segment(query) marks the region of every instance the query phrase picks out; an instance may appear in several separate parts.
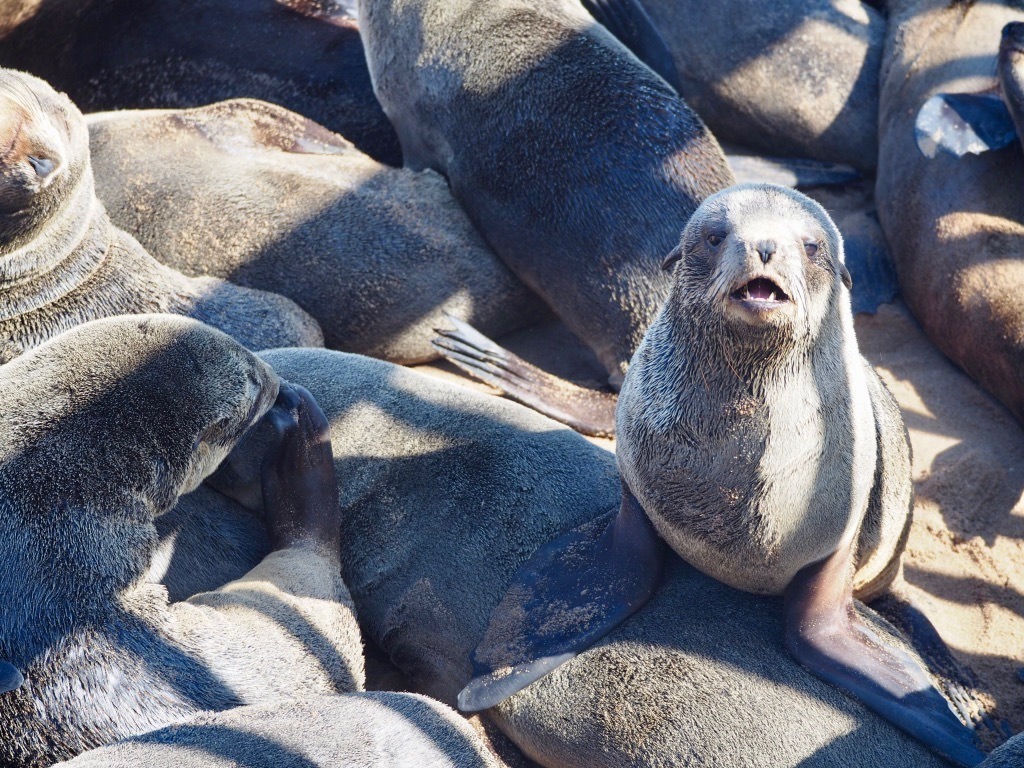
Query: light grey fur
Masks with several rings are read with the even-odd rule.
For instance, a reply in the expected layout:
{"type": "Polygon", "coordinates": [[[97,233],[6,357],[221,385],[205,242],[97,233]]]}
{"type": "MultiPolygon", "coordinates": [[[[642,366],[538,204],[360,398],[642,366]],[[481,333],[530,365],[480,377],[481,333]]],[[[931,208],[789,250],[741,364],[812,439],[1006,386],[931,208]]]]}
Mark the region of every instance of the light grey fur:
{"type": "Polygon", "coordinates": [[[4,116],[0,130],[5,142],[15,142],[0,164],[0,283],[4,284],[0,314],[0,364],[59,333],[89,320],[123,314],[166,312],[194,317],[222,330],[252,349],[289,345],[322,345],[322,335],[315,321],[288,299],[272,294],[238,287],[217,278],[188,278],[154,260],[133,238],[113,225],[95,195],[85,121],[72,102],[37,78],[10,70],[0,70],[0,99],[4,116]],[[54,164],[54,170],[36,190],[24,186],[37,175],[28,161],[33,153],[54,164]]]}
{"type": "Polygon", "coordinates": [[[390,168],[368,157],[343,138],[282,107],[253,100],[234,100],[192,110],[122,111],[88,116],[91,150],[98,194],[114,223],[134,235],[157,260],[188,275],[209,275],[252,288],[276,291],[294,300],[319,321],[329,347],[409,364],[437,357],[430,342],[448,312],[495,336],[527,324],[546,313],[543,304],[493,254],[453,198],[444,179],[432,171],[415,172],[390,168]]]}
{"type": "Polygon", "coordinates": [[[842,280],[843,247],[839,232],[822,207],[796,191],[772,185],[742,185],[709,197],[691,218],[682,236],[672,293],[635,355],[618,401],[616,449],[620,472],[661,535],[686,561],[733,587],[763,594],[781,595],[797,571],[830,555],[860,536],[860,559],[855,585],[857,597],[876,597],[896,575],[909,528],[912,497],[909,444],[897,405],[857,348],[848,291],[842,280]],[[741,285],[761,274],[773,280],[792,300],[767,319],[751,325],[729,296],[741,285]],[[765,265],[755,250],[763,243],[775,243],[778,249],[765,265]],[[813,259],[805,253],[804,242],[818,244],[813,259]],[[716,247],[707,242],[714,235],[724,238],[716,247]]]}
{"type": "Polygon", "coordinates": [[[1008,21],[1024,21],[1024,10],[1019,3],[1003,2],[970,3],[939,0],[889,0],[890,15],[882,76],[879,134],[880,157],[876,196],[880,220],[892,253],[903,297],[933,343],[1008,407],[1019,421],[1024,421],[1024,308],[1019,289],[1024,282],[1024,161],[1019,144],[977,155],[955,158],[941,153],[930,160],[915,145],[914,118],[928,99],[939,93],[976,93],[994,86],[1000,31],[1008,21]]]}
{"type": "Polygon", "coordinates": [[[686,220],[703,198],[732,182],[732,174],[717,143],[699,119],[661,78],[654,74],[572,0],[360,0],[359,23],[375,92],[400,137],[406,166],[436,169],[448,178],[453,194],[495,252],[594,350],[617,387],[639,341],[667,293],[669,282],[656,266],[672,246],[686,220]]]}
{"type": "Polygon", "coordinates": [[[234,768],[241,766],[248,768],[497,768],[497,763],[468,723],[451,709],[431,699],[410,693],[369,692],[339,696],[315,697],[282,704],[248,706],[221,713],[207,714],[82,755],[64,765],[74,768],[234,768]]]}
{"type": "MultiPolygon", "coordinates": [[[[525,408],[378,361],[322,350],[275,350],[261,355],[284,378],[309,388],[329,418],[342,503],[342,561],[365,634],[391,657],[416,689],[450,704],[471,676],[470,657],[517,568],[541,545],[618,507],[620,492],[613,456],[564,427],[525,408]]],[[[762,765],[766,754],[778,765],[891,766],[941,764],[921,746],[799,666],[783,648],[781,601],[735,592],[670,557],[667,578],[651,602],[597,646],[492,711],[505,731],[534,760],[546,766],[669,766],[688,760],[721,766],[762,765]]],[[[246,476],[259,465],[256,444],[238,447],[224,469],[246,476]]]]}
{"type": "Polygon", "coordinates": [[[884,15],[860,0],[785,0],[767,3],[757,0],[641,0],[670,49],[679,75],[683,96],[720,139],[755,148],[766,153],[848,163],[864,171],[875,168],[878,153],[877,130],[880,69],[885,32],[884,15]]]}
{"type": "Polygon", "coordinates": [[[0,399],[7,409],[0,430],[0,654],[24,673],[25,686],[0,698],[0,764],[39,767],[119,739],[158,728],[199,712],[304,695],[358,690],[364,681],[361,639],[336,556],[304,543],[272,552],[244,577],[182,603],[169,604],[166,590],[145,580],[152,566],[157,539],[153,520],[172,508],[180,495],[194,489],[274,403],[280,381],[272,370],[227,336],[190,319],[166,315],[148,315],[92,321],[57,337],[0,368],[0,399]]]}

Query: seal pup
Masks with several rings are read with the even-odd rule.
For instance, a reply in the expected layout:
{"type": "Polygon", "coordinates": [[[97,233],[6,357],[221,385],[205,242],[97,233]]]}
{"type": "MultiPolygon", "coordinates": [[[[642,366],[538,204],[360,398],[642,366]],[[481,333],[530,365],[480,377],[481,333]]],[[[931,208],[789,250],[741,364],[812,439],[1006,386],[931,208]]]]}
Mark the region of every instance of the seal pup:
{"type": "Polygon", "coordinates": [[[465,719],[440,703],[420,695],[389,692],[369,692],[335,696],[310,697],[292,702],[245,706],[225,712],[206,714],[81,755],[63,765],[73,768],[134,768],[142,764],[151,768],[234,768],[238,766],[301,766],[305,768],[499,768],[496,761],[465,719]]]}
{"type": "Polygon", "coordinates": [[[1012,21],[1024,21],[1024,11],[1015,3],[948,4],[937,2],[903,0],[892,2],[882,84],[879,172],[875,186],[880,221],[891,250],[903,298],[934,344],[1006,406],[1019,421],[1024,421],[1024,310],[1017,298],[1024,274],[1024,158],[1018,145],[958,158],[943,152],[926,158],[916,145],[915,122],[923,106],[937,94],[975,93],[994,86],[998,65],[999,31],[1012,21]]]}
{"type": "Polygon", "coordinates": [[[32,75],[0,69],[0,142],[5,150],[0,163],[0,286],[3,298],[0,314],[0,364],[66,329],[93,319],[121,314],[166,312],[190,316],[215,326],[253,349],[295,345],[322,345],[322,335],[314,320],[288,299],[209,278],[190,279],[156,262],[134,239],[112,224],[95,195],[85,120],[69,99],[32,75]]]}
{"type": "MultiPolygon", "coordinates": [[[[734,181],[717,141],[668,84],[644,65],[573,0],[555,2],[448,0],[361,0],[358,17],[376,95],[398,132],[407,168],[432,168],[446,175],[454,195],[493,250],[598,355],[616,389],[637,346],[668,290],[668,281],[656,267],[701,199],[734,181]]],[[[543,409],[545,401],[571,413],[576,403],[573,391],[542,379],[531,392],[521,386],[518,397],[543,409]]]]}
{"type": "Polygon", "coordinates": [[[253,100],[234,100],[192,110],[115,112],[87,116],[97,193],[114,223],[134,236],[160,262],[189,275],[209,275],[252,288],[279,292],[295,301],[320,322],[328,346],[410,365],[438,357],[430,342],[447,311],[490,334],[503,334],[545,315],[544,306],[488,248],[436,172],[392,169],[366,156],[345,139],[306,118],[278,106],[253,100]]]}
{"type": "MultiPolygon", "coordinates": [[[[365,633],[407,676],[412,689],[451,704],[473,672],[470,657],[516,572],[537,548],[575,528],[603,531],[622,494],[613,455],[566,428],[522,406],[379,361],[327,350],[295,349],[260,353],[281,377],[309,388],[329,418],[342,508],[342,563],[365,633]],[[444,478],[444,493],[438,493],[438,478],[444,478]]],[[[669,554],[655,597],[600,643],[488,712],[530,758],[550,768],[661,767],[696,759],[719,765],[798,764],[872,765],[887,768],[910,765],[932,768],[947,764],[920,744],[800,666],[783,648],[782,601],[741,593],[713,580],[669,554]]],[[[230,469],[243,478],[258,472],[261,451],[242,443],[216,474],[230,469]]]]}
{"type": "Polygon", "coordinates": [[[196,107],[232,98],[247,97],[269,101],[304,115],[351,140],[361,150],[384,164],[401,165],[401,152],[394,131],[375,99],[351,3],[344,0],[206,0],[166,4],[162,2],[139,3],[135,0],[83,0],[79,2],[4,1],[0,6],[0,66],[28,71],[67,93],[86,113],[119,109],[196,107]],[[224,37],[223,30],[231,29],[230,40],[224,37]]]}
{"type": "Polygon", "coordinates": [[[270,368],[224,334],[192,320],[167,314],[97,320],[66,332],[0,368],[0,395],[7,411],[0,429],[0,585],[6,605],[0,615],[0,657],[21,670],[26,681],[18,690],[0,695],[0,763],[15,766],[40,766],[210,710],[301,696],[359,690],[363,684],[362,647],[350,597],[340,576],[336,486],[325,422],[307,392],[282,383],[270,368]],[[250,428],[261,422],[271,432],[270,449],[259,475],[272,552],[243,578],[171,606],[164,589],[145,580],[157,540],[153,522],[204,479],[250,428]]]}
{"type": "Polygon", "coordinates": [[[634,357],[619,397],[616,456],[623,483],[622,509],[604,531],[575,532],[540,549],[518,573],[474,655],[476,675],[459,696],[460,709],[473,711],[493,706],[594,642],[638,608],[656,589],[660,564],[653,529],[686,561],[731,587],[758,594],[785,596],[785,646],[797,661],[945,756],[967,766],[983,759],[972,738],[918,660],[889,644],[857,616],[852,598],[871,599],[886,591],[896,577],[909,529],[912,492],[908,438],[895,402],[856,346],[841,235],[822,207],[796,191],[772,185],[740,185],[707,198],[691,218],[664,266],[674,269],[673,290],[634,357]],[[553,630],[555,607],[566,618],[553,630]]]}

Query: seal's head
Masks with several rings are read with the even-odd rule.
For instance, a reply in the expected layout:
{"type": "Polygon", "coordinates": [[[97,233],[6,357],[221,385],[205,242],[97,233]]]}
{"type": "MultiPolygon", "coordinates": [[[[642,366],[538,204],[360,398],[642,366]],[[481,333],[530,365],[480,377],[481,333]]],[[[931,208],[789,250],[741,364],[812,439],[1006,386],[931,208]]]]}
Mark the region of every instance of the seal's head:
{"type": "Polygon", "coordinates": [[[0,236],[5,241],[26,234],[50,218],[88,167],[88,131],[82,115],[67,97],[58,93],[42,80],[18,71],[2,69],[0,73],[0,236]]]}
{"type": "Polygon", "coordinates": [[[851,283],[843,259],[842,237],[822,206],[792,189],[768,184],[747,184],[732,187],[709,197],[698,207],[685,228],[679,245],[664,262],[666,270],[678,261],[672,299],[688,314],[730,329],[736,337],[754,340],[768,336],[777,341],[781,336],[796,339],[817,337],[824,322],[851,283]]]}
{"type": "Polygon", "coordinates": [[[168,512],[179,496],[194,489],[270,409],[278,395],[279,379],[272,369],[225,334],[190,319],[169,315],[136,315],[99,320],[76,327],[0,368],[0,399],[9,406],[8,417],[0,427],[0,504],[7,493],[31,498],[26,507],[42,510],[68,504],[82,509],[105,510],[104,514],[142,504],[150,516],[168,512]]]}

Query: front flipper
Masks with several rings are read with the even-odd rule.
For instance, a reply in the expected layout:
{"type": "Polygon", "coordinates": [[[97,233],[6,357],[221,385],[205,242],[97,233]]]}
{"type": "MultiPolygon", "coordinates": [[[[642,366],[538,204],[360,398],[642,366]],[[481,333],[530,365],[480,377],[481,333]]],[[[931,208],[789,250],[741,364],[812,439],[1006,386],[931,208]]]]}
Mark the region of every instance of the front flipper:
{"type": "Polygon", "coordinates": [[[23,685],[24,679],[19,670],[12,665],[4,661],[0,661],[0,694],[2,694],[16,690],[23,685]]]}
{"type": "Polygon", "coordinates": [[[454,330],[434,329],[442,336],[431,342],[441,355],[468,374],[497,388],[511,398],[586,435],[609,438],[614,435],[617,397],[613,394],[579,386],[543,371],[501,347],[466,323],[450,315],[446,315],[447,320],[454,325],[454,330]]]}
{"type": "Polygon", "coordinates": [[[646,65],[665,80],[677,93],[681,93],[681,85],[675,63],[664,39],[646,12],[637,0],[582,0],[582,4],[591,15],[646,65]]]}
{"type": "Polygon", "coordinates": [[[908,652],[888,644],[858,616],[852,600],[852,548],[848,545],[820,562],[807,566],[797,573],[785,593],[786,646],[796,659],[816,675],[848,692],[869,708],[943,756],[963,766],[975,766],[986,757],[976,745],[974,732],[958,719],[950,704],[935,687],[927,671],[908,652]]]}
{"type": "Polygon", "coordinates": [[[825,186],[840,186],[862,179],[861,174],[849,165],[799,158],[766,157],[735,152],[726,152],[727,160],[738,183],[772,183],[793,188],[805,188],[825,186]]]}
{"type": "Polygon", "coordinates": [[[927,158],[934,158],[940,149],[959,158],[969,153],[978,154],[1007,146],[1017,138],[1015,127],[1008,109],[997,93],[992,90],[973,94],[938,94],[927,100],[918,113],[915,123],[915,137],[920,150],[927,158]]]}
{"type": "Polygon", "coordinates": [[[493,611],[487,630],[473,655],[474,677],[459,694],[458,705],[463,712],[479,711],[494,706],[556,668],[599,640],[643,605],[656,589],[660,576],[664,546],[635,497],[623,485],[623,500],[618,514],[592,521],[543,546],[518,570],[504,598],[493,611]]]}

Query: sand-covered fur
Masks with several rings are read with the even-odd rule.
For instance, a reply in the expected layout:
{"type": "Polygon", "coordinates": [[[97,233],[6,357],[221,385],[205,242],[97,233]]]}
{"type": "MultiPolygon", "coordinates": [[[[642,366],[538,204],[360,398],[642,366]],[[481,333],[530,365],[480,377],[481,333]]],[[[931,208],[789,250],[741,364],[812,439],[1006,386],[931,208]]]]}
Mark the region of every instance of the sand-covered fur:
{"type": "Polygon", "coordinates": [[[189,316],[219,328],[253,350],[286,345],[322,345],[322,335],[315,321],[288,299],[273,294],[241,288],[219,279],[186,277],[154,260],[133,238],[113,225],[95,196],[86,125],[82,115],[68,99],[37,78],[10,70],[0,70],[0,138],[11,148],[0,161],[0,341],[0,364],[71,327],[95,319],[122,314],[165,312],[189,316]]]}
{"type": "Polygon", "coordinates": [[[97,194],[115,223],[134,235],[157,260],[188,275],[209,275],[252,288],[275,291],[292,299],[319,321],[328,346],[406,364],[436,358],[430,342],[448,312],[493,335],[527,324],[544,313],[543,305],[488,248],[436,172],[392,169],[363,154],[344,138],[299,115],[266,102],[235,100],[192,110],[115,112],[88,116],[97,194]]]}
{"type": "Polygon", "coordinates": [[[273,552],[243,578],[182,603],[169,604],[165,589],[146,581],[157,541],[154,519],[172,508],[181,494],[193,490],[274,403],[279,380],[272,370],[227,336],[189,319],[166,315],[99,320],[62,335],[0,368],[0,397],[7,411],[0,428],[0,589],[5,601],[0,617],[0,656],[22,670],[27,682],[18,690],[0,697],[0,763],[39,767],[125,737],[158,728],[199,712],[310,694],[359,690],[363,679],[361,640],[336,556],[299,543],[273,552]]]}
{"type": "Polygon", "coordinates": [[[288,703],[248,706],[221,713],[207,714],[79,756],[65,765],[75,768],[235,768],[240,765],[257,768],[497,768],[497,763],[468,723],[451,709],[431,699],[411,693],[369,692],[349,695],[313,697],[288,703]]]}

